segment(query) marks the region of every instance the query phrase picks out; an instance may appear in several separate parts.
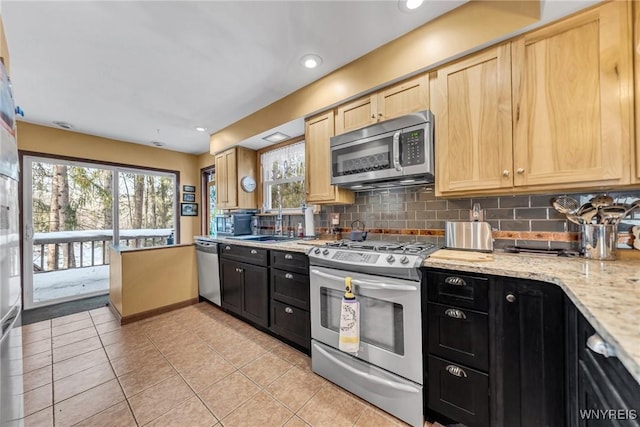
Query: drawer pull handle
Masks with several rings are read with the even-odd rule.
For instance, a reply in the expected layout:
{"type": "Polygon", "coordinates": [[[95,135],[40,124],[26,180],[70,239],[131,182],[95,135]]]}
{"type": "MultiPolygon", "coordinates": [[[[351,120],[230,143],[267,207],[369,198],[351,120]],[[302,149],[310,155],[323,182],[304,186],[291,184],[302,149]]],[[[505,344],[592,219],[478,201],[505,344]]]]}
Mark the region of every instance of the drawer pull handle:
{"type": "Polygon", "coordinates": [[[290,273],[286,273],[285,276],[286,279],[293,279],[293,275],[290,273]]]}
{"type": "Polygon", "coordinates": [[[466,319],[466,316],[464,312],[460,310],[450,308],[445,311],[446,315],[452,318],[461,319],[466,319]]]}
{"type": "Polygon", "coordinates": [[[257,254],[258,253],[257,250],[253,249],[249,252],[252,254],[257,254]]]}
{"type": "Polygon", "coordinates": [[[616,352],[614,348],[600,337],[597,333],[588,338],[586,344],[588,348],[592,351],[605,357],[616,357],[616,352]]]}
{"type": "Polygon", "coordinates": [[[231,250],[231,247],[230,246],[226,246],[225,249],[226,250],[231,250]]]}
{"type": "Polygon", "coordinates": [[[447,365],[446,368],[447,372],[454,376],[467,378],[467,375],[465,371],[461,368],[457,366],[453,365],[447,365]]]}
{"type": "Polygon", "coordinates": [[[510,293],[511,294],[507,294],[506,299],[509,303],[512,303],[516,301],[516,299],[515,295],[510,293]]]}
{"type": "Polygon", "coordinates": [[[464,279],[454,276],[450,276],[445,279],[445,283],[456,286],[465,286],[467,285],[464,279]]]}
{"type": "Polygon", "coordinates": [[[285,259],[290,260],[294,259],[292,258],[294,257],[290,254],[286,254],[285,257],[285,259]]]}
{"type": "Polygon", "coordinates": [[[293,314],[293,309],[289,308],[291,307],[286,307],[285,309],[285,313],[289,314],[293,314]]]}
{"type": "Polygon", "coordinates": [[[236,268],[235,271],[239,273],[242,273],[243,271],[244,270],[240,268],[236,268]]]}

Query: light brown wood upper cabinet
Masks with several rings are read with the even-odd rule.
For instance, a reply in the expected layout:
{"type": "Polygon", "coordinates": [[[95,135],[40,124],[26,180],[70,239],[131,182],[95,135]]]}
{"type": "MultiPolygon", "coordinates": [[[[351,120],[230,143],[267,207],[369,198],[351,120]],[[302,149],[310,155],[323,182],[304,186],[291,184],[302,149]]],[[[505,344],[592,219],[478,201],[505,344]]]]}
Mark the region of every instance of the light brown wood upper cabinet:
{"type": "Polygon", "coordinates": [[[552,188],[572,188],[627,184],[630,182],[630,143],[632,136],[632,69],[630,17],[631,2],[612,2],[518,38],[512,42],[514,135],[514,186],[548,186],[552,188]]]}
{"type": "Polygon", "coordinates": [[[366,96],[337,107],[335,111],[335,134],[340,134],[361,128],[365,126],[413,112],[428,109],[429,105],[428,75],[424,74],[398,83],[385,88],[366,96]]]}
{"type": "Polygon", "coordinates": [[[215,168],[217,191],[217,207],[224,209],[257,209],[257,204],[256,191],[249,193],[243,190],[240,185],[240,180],[247,175],[257,180],[257,159],[255,151],[241,147],[235,147],[224,151],[215,155],[215,168]]]}
{"type": "Polygon", "coordinates": [[[306,203],[311,204],[352,204],[355,200],[354,192],[331,185],[331,168],[330,137],[334,135],[334,111],[329,111],[307,119],[305,123],[305,175],[306,203]]]}
{"type": "Polygon", "coordinates": [[[633,34],[634,32],[634,42],[633,46],[635,63],[634,70],[635,68],[635,134],[635,182],[640,182],[640,5],[635,1],[633,14],[634,18],[632,22],[634,23],[633,34]]]}
{"type": "Polygon", "coordinates": [[[456,193],[467,191],[508,188],[513,186],[512,163],[511,57],[510,44],[507,43],[484,51],[439,69],[436,78],[431,81],[431,103],[436,123],[436,184],[439,194],[456,193]]]}

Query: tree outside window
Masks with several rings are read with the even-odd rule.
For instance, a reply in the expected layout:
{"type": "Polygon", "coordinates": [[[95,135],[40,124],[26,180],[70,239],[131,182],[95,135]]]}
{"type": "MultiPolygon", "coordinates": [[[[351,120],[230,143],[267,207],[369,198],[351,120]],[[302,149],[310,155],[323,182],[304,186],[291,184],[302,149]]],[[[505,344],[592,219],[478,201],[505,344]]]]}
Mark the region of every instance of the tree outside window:
{"type": "Polygon", "coordinates": [[[261,155],[263,191],[264,211],[270,211],[280,209],[287,210],[300,209],[305,200],[305,143],[303,141],[266,152],[261,155]]]}

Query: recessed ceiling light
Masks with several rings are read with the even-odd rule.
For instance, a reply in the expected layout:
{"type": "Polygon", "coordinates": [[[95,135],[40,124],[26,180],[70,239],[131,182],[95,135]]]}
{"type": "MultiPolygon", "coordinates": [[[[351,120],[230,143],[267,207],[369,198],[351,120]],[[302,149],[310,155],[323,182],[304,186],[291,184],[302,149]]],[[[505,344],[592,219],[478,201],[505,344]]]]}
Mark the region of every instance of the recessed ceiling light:
{"type": "Polygon", "coordinates": [[[70,124],[66,122],[60,121],[54,121],[53,124],[61,128],[66,129],[68,130],[73,128],[74,127],[70,124]]]}
{"type": "Polygon", "coordinates": [[[320,56],[313,54],[309,54],[305,55],[301,58],[300,63],[306,68],[312,69],[315,68],[321,64],[322,64],[322,59],[320,56]]]}
{"type": "Polygon", "coordinates": [[[194,129],[200,132],[204,132],[208,129],[205,127],[197,127],[194,129]]]}
{"type": "Polygon", "coordinates": [[[399,9],[405,12],[409,12],[414,10],[421,6],[422,5],[424,0],[399,0],[398,5],[399,9]]]}
{"type": "Polygon", "coordinates": [[[276,132],[274,133],[263,138],[261,138],[265,140],[274,143],[280,142],[290,138],[291,137],[287,135],[280,132],[276,132]]]}

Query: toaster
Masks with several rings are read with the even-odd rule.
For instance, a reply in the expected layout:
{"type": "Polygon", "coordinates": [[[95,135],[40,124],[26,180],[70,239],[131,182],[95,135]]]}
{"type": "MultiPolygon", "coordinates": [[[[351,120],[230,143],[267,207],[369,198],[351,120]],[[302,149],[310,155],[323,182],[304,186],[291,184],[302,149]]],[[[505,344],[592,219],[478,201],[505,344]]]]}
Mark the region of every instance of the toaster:
{"type": "Polygon", "coordinates": [[[493,241],[491,225],[487,222],[477,221],[447,221],[445,228],[445,247],[450,249],[467,250],[486,252],[493,252],[493,241]]]}

